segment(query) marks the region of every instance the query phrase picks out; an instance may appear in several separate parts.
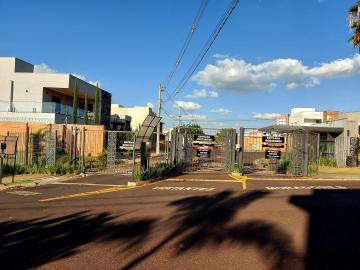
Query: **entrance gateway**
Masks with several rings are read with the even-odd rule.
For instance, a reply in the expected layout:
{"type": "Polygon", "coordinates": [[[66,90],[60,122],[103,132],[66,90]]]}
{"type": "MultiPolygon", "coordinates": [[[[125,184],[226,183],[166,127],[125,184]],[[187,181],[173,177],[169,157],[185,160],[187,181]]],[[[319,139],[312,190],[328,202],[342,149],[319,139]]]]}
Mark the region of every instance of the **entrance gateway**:
{"type": "MultiPolygon", "coordinates": [[[[297,176],[317,175],[318,171],[319,153],[319,134],[304,130],[294,130],[290,132],[276,129],[257,129],[241,128],[237,130],[230,128],[215,129],[211,128],[202,128],[196,129],[181,127],[161,135],[161,155],[155,154],[154,142],[147,148],[148,166],[153,166],[158,163],[165,163],[174,164],[178,162],[183,162],[186,173],[228,173],[235,165],[243,169],[244,174],[255,174],[259,175],[278,174],[297,176]]],[[[134,169],[140,168],[141,160],[141,152],[138,147],[139,136],[132,132],[107,131],[106,138],[107,153],[106,160],[106,172],[129,175],[130,179],[134,169]]],[[[153,132],[145,132],[147,139],[151,141],[150,136],[153,132]]]]}
{"type": "Polygon", "coordinates": [[[183,128],[174,130],[171,135],[171,158],[173,162],[182,161],[185,163],[185,172],[192,173],[208,171],[214,173],[219,172],[223,173],[229,171],[233,166],[237,165],[243,168],[244,174],[285,174],[293,176],[301,176],[316,175],[318,172],[319,148],[319,135],[305,130],[299,130],[291,132],[285,132],[278,130],[268,130],[240,128],[238,132],[234,129],[230,128],[216,129],[202,128],[200,132],[195,133],[190,129],[183,128]]]}

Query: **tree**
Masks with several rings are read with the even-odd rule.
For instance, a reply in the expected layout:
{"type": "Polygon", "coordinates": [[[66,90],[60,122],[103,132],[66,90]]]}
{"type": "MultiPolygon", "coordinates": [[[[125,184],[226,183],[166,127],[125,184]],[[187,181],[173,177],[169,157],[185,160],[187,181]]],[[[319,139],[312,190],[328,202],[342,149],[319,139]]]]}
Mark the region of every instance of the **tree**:
{"type": "Polygon", "coordinates": [[[215,137],[217,138],[215,139],[217,143],[221,143],[224,142],[225,139],[230,139],[233,133],[233,129],[231,128],[225,128],[218,130],[218,131],[215,137]]]}
{"type": "Polygon", "coordinates": [[[88,125],[88,95],[86,91],[85,95],[85,99],[84,103],[85,101],[84,108],[84,124],[87,125],[88,125]]]}
{"type": "Polygon", "coordinates": [[[73,104],[72,119],[72,123],[75,124],[77,123],[78,113],[78,88],[77,83],[75,80],[75,85],[73,95],[73,104]]]}
{"type": "Polygon", "coordinates": [[[198,135],[203,135],[204,133],[204,132],[200,125],[196,124],[189,124],[181,126],[180,125],[179,132],[181,134],[185,134],[185,131],[187,131],[187,134],[198,135]]]}
{"type": "Polygon", "coordinates": [[[96,85],[95,102],[95,123],[96,125],[100,125],[100,91],[98,86],[98,82],[96,85]]]}
{"type": "Polygon", "coordinates": [[[349,10],[349,27],[352,32],[353,32],[353,36],[349,39],[349,42],[353,44],[353,45],[355,49],[358,45],[359,47],[359,53],[360,51],[360,0],[357,0],[357,3],[352,6],[349,10]]]}

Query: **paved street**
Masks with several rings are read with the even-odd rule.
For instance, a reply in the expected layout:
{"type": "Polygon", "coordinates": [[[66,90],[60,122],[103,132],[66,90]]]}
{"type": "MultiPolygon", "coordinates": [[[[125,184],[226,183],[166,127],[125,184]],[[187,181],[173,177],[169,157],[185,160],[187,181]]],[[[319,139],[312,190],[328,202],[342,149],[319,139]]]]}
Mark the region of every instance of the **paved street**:
{"type": "Polygon", "coordinates": [[[360,188],[360,182],[318,181],[288,181],[250,180],[246,191],[242,191],[241,184],[223,175],[185,175],[173,180],[160,182],[134,188],[125,187],[121,176],[92,176],[60,183],[24,189],[1,191],[0,196],[0,255],[1,269],[206,269],[360,269],[359,243],[360,239],[360,188]]]}

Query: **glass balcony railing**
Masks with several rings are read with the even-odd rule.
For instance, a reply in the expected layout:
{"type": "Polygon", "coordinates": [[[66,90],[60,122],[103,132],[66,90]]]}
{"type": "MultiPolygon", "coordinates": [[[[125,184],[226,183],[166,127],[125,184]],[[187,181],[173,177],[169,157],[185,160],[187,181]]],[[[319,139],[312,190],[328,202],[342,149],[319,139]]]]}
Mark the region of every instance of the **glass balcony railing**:
{"type": "MultiPolygon", "coordinates": [[[[4,101],[0,101],[0,112],[10,112],[33,113],[54,113],[58,114],[71,116],[73,112],[73,107],[68,105],[58,103],[50,102],[14,102],[12,103],[4,101]]],[[[77,109],[77,114],[78,118],[83,118],[85,114],[85,110],[81,109],[77,109]]],[[[88,112],[88,118],[93,120],[94,116],[93,112],[88,112]]]]}

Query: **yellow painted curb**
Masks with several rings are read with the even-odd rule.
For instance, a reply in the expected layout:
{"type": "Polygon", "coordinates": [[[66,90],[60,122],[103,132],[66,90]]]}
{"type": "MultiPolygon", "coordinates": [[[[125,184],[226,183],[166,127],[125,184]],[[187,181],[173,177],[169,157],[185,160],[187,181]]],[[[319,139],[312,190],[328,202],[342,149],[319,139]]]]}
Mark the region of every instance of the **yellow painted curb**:
{"type": "Polygon", "coordinates": [[[236,180],[241,182],[242,184],[242,186],[243,190],[247,190],[247,177],[245,176],[234,176],[230,174],[229,175],[230,177],[236,180]]]}

